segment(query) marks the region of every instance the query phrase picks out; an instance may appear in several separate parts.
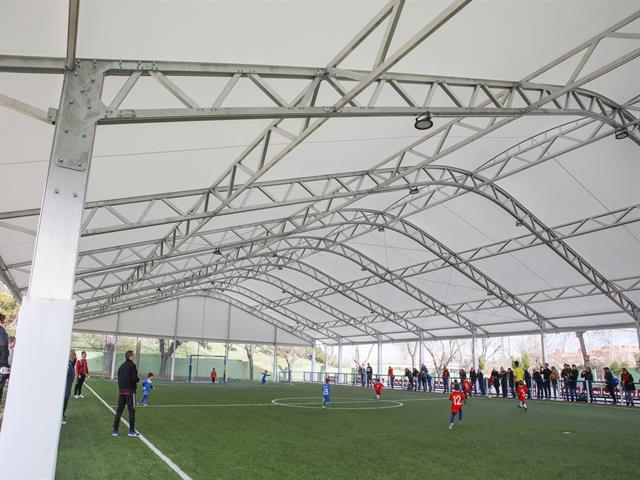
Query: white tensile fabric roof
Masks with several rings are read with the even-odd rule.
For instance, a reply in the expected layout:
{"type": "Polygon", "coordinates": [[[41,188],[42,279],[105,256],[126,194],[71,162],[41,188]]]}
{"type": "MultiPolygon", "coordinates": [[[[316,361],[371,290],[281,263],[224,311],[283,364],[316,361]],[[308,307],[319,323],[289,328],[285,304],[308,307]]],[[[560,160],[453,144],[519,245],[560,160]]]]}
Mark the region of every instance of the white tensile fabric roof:
{"type": "MultiPolygon", "coordinates": [[[[498,335],[636,326],[640,312],[640,137],[640,19],[637,1],[477,1],[465,6],[384,71],[376,71],[451,3],[436,1],[103,1],[81,2],[77,46],[78,67],[111,58],[101,97],[107,112],[96,130],[80,245],[75,292],[78,330],[154,336],[306,345],[315,340],[329,344],[498,335]],[[383,22],[337,64],[330,63],[368,22],[387,8],[383,22]],[[413,127],[419,111],[431,111],[435,127],[421,132],[413,127]],[[328,121],[310,132],[309,126],[326,117],[328,121]],[[339,104],[365,80],[364,88],[339,104]],[[389,39],[386,56],[379,53],[389,39]]],[[[67,42],[67,2],[3,1],[0,8],[0,106],[0,143],[0,277],[16,295],[26,295],[42,198],[55,126],[24,115],[23,102],[45,112],[59,107],[67,42]],[[15,66],[26,57],[41,57],[39,71],[15,66]]]]}

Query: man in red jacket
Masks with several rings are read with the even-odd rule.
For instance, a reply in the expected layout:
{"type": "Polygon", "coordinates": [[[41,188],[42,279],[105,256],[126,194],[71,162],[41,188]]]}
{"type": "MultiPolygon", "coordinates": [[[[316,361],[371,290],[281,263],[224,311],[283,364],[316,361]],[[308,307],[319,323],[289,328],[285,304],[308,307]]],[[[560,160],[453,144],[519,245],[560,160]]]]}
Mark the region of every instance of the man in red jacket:
{"type": "Polygon", "coordinates": [[[81,392],[83,384],[86,378],[89,374],[86,350],[81,353],[81,358],[77,360],[75,367],[76,379],[76,383],[74,389],[74,398],[79,399],[84,397],[81,392]]]}

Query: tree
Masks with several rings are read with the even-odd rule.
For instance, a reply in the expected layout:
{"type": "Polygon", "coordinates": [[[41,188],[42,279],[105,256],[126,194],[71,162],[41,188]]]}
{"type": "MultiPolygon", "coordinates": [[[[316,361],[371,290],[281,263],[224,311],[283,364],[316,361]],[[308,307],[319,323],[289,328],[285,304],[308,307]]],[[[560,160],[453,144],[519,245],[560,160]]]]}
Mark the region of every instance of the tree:
{"type": "Polygon", "coordinates": [[[373,345],[371,345],[368,351],[366,358],[361,358],[360,355],[360,351],[358,346],[357,345],[354,349],[353,358],[354,362],[358,365],[361,365],[368,362],[371,354],[373,350],[373,345]]]}
{"type": "Polygon", "coordinates": [[[288,370],[291,370],[293,365],[296,360],[302,357],[299,350],[295,347],[289,346],[282,346],[284,347],[279,347],[279,351],[286,361],[288,370]]]}
{"type": "Polygon", "coordinates": [[[418,349],[419,342],[407,342],[406,345],[406,349],[409,356],[411,360],[411,366],[414,367],[416,366],[415,358],[417,353],[418,349]]]}
{"type": "Polygon", "coordinates": [[[11,295],[0,290],[0,313],[6,314],[7,329],[10,334],[15,334],[15,327],[14,322],[16,321],[19,307],[17,302],[15,298],[11,295]]]}
{"type": "Polygon", "coordinates": [[[584,331],[576,331],[575,333],[579,341],[580,346],[583,359],[583,365],[585,366],[589,366],[590,364],[590,356],[588,355],[584,339],[584,331]]]}
{"type": "Polygon", "coordinates": [[[530,355],[528,351],[524,351],[522,354],[520,361],[520,365],[523,369],[527,369],[531,368],[532,362],[531,356],[530,355]]]}
{"type": "Polygon", "coordinates": [[[252,380],[254,379],[254,354],[256,351],[256,345],[254,344],[244,344],[245,352],[246,350],[248,360],[249,368],[249,379],[252,380]]]}
{"type": "Polygon", "coordinates": [[[487,367],[487,362],[492,361],[496,354],[503,347],[499,344],[495,344],[492,338],[481,338],[480,348],[481,352],[479,356],[479,368],[482,370],[487,367]]]}
{"type": "Polygon", "coordinates": [[[636,369],[640,369],[640,353],[635,353],[634,356],[635,363],[635,367],[636,369]]]}
{"type": "Polygon", "coordinates": [[[158,339],[159,343],[160,359],[161,360],[159,372],[159,376],[166,376],[167,361],[173,354],[177,348],[181,345],[182,341],[180,340],[172,340],[167,350],[166,348],[166,340],[163,338],[158,339]]]}
{"type": "Polygon", "coordinates": [[[441,376],[442,371],[450,364],[455,357],[460,355],[460,343],[456,340],[449,340],[446,342],[441,341],[435,342],[424,342],[424,347],[431,356],[437,376],[441,376]]]}

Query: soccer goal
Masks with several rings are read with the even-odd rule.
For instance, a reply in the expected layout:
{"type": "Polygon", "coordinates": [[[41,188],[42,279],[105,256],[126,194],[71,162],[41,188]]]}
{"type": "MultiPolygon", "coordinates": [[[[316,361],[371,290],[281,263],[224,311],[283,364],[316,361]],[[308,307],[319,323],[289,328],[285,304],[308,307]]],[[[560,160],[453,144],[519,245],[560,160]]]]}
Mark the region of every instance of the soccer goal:
{"type": "Polygon", "coordinates": [[[189,355],[188,374],[188,383],[199,382],[211,382],[211,373],[214,367],[217,373],[216,383],[221,382],[226,383],[227,377],[227,358],[223,355],[211,355],[194,354],[189,355]]]}

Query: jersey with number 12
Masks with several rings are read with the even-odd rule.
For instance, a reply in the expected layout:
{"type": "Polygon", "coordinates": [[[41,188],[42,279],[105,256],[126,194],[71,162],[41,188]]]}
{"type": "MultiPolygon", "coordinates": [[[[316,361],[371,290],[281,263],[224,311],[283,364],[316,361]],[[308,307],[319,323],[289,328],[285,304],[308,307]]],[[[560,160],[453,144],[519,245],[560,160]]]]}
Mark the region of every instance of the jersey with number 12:
{"type": "Polygon", "coordinates": [[[449,399],[452,402],[451,407],[451,411],[452,413],[456,413],[461,410],[462,410],[462,407],[464,399],[464,395],[461,391],[455,391],[450,394],[449,399]]]}

